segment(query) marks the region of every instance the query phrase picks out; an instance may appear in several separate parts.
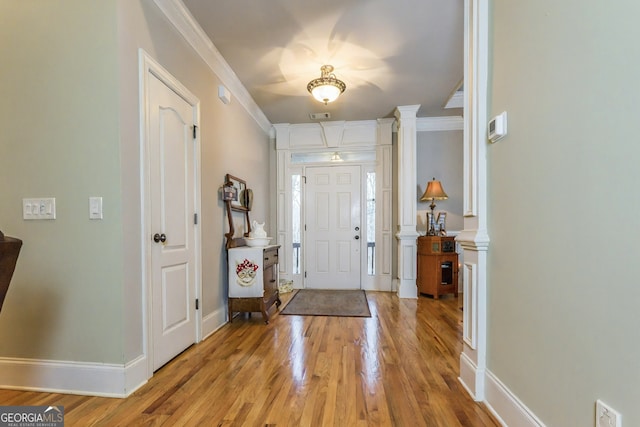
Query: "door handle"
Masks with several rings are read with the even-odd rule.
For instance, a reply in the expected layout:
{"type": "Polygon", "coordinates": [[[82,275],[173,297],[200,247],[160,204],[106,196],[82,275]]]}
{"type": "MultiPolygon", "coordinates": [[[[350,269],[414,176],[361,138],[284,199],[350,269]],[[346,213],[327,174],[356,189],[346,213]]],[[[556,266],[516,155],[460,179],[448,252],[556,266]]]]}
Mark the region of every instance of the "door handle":
{"type": "Polygon", "coordinates": [[[158,243],[160,242],[164,243],[166,240],[166,236],[164,233],[160,234],[156,233],[153,237],[154,242],[158,243]]]}
{"type": "Polygon", "coordinates": [[[359,240],[360,238],[359,234],[358,236],[357,234],[354,238],[354,239],[359,240]]]}

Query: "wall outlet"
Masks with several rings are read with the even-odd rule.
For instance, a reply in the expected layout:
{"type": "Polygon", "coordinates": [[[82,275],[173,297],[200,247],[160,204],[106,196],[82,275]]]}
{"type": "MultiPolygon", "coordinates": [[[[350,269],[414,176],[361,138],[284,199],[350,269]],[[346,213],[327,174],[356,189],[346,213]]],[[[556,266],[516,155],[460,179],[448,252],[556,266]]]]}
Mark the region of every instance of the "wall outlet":
{"type": "Polygon", "coordinates": [[[596,404],[595,427],[622,427],[621,419],[621,415],[615,410],[600,400],[597,400],[596,404]]]}

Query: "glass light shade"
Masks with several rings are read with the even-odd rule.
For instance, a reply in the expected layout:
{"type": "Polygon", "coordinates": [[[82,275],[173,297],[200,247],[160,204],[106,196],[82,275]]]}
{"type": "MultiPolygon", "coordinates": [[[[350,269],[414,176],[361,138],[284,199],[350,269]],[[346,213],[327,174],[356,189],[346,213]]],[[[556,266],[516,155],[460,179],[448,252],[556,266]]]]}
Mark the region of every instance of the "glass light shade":
{"type": "Polygon", "coordinates": [[[336,78],[332,72],[334,68],[330,65],[323,65],[321,68],[321,77],[314,79],[307,84],[307,89],[315,99],[326,104],[335,100],[347,88],[344,82],[336,78]]]}
{"type": "Polygon", "coordinates": [[[311,92],[314,98],[319,101],[325,103],[332,102],[337,99],[341,92],[338,87],[330,84],[325,84],[320,86],[313,88],[311,92]]]}

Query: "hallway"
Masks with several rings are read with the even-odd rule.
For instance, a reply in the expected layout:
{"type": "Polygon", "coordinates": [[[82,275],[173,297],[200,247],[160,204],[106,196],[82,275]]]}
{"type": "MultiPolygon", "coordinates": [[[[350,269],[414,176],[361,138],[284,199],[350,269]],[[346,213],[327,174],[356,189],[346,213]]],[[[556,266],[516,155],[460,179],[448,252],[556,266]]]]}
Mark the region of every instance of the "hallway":
{"type": "MultiPolygon", "coordinates": [[[[393,293],[367,292],[372,318],[309,317],[274,315],[269,325],[264,325],[258,312],[251,317],[242,316],[227,324],[203,342],[193,346],[159,370],[149,382],[126,399],[122,399],[0,390],[0,404],[5,405],[64,405],[66,426],[196,425],[227,426],[407,426],[447,427],[464,426],[498,426],[484,406],[472,401],[458,381],[458,359],[461,349],[461,299],[449,296],[436,300],[422,296],[418,300],[400,299],[393,293]]],[[[283,298],[283,307],[293,295],[287,293],[283,298]]]]}

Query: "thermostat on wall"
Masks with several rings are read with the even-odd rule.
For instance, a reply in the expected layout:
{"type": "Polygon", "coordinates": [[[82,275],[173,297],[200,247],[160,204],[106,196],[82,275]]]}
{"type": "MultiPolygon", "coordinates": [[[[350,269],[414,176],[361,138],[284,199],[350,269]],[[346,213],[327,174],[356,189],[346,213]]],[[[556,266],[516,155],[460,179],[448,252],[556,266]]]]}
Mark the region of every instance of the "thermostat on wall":
{"type": "Polygon", "coordinates": [[[490,120],[488,126],[488,138],[490,142],[494,143],[505,136],[507,133],[507,115],[506,111],[505,111],[490,120]]]}

